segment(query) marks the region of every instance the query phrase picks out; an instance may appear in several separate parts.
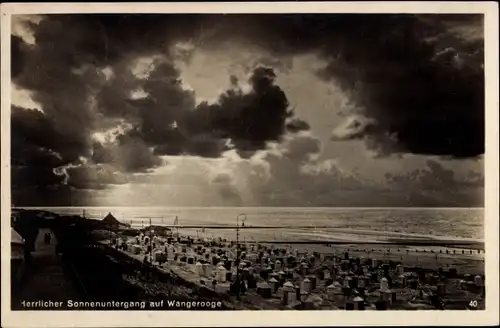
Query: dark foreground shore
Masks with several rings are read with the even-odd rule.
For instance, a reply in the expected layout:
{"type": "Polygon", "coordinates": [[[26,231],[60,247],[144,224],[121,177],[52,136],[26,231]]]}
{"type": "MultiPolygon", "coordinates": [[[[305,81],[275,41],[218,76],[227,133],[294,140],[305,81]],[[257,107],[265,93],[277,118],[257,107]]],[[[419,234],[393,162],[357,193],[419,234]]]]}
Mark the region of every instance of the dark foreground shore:
{"type": "Polygon", "coordinates": [[[48,309],[53,310],[83,309],[94,310],[118,310],[128,307],[125,303],[132,301],[145,301],[145,304],[131,304],[130,309],[155,309],[168,310],[185,309],[185,302],[212,302],[210,305],[204,304],[203,309],[229,309],[233,307],[229,302],[219,295],[201,290],[183,279],[161,272],[152,266],[142,264],[114,249],[98,242],[92,234],[93,230],[100,228],[98,223],[78,217],[59,216],[52,213],[37,211],[22,211],[17,213],[17,219],[14,225],[33,250],[30,257],[26,259],[22,277],[18,280],[12,280],[11,289],[11,309],[16,310],[48,309]],[[166,299],[177,301],[160,307],[154,307],[152,302],[166,299]],[[53,237],[49,245],[44,244],[43,236],[47,233],[52,233],[53,237]],[[213,302],[220,302],[214,308],[213,302]],[[110,302],[116,303],[106,306],[110,302]],[[94,307],[93,302],[99,305],[94,307]]]}

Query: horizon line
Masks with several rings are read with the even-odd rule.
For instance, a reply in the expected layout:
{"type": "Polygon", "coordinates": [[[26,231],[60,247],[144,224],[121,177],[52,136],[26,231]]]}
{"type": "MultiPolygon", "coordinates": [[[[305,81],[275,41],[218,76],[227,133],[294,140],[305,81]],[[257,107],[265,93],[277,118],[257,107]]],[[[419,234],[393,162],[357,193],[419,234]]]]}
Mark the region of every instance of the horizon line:
{"type": "Polygon", "coordinates": [[[239,206],[206,206],[198,205],[200,206],[184,205],[170,205],[166,206],[156,205],[117,205],[101,206],[83,205],[73,206],[11,206],[11,208],[296,208],[325,208],[332,209],[484,209],[486,206],[460,206],[456,207],[450,206],[380,206],[363,207],[355,206],[263,206],[259,205],[239,206]]]}

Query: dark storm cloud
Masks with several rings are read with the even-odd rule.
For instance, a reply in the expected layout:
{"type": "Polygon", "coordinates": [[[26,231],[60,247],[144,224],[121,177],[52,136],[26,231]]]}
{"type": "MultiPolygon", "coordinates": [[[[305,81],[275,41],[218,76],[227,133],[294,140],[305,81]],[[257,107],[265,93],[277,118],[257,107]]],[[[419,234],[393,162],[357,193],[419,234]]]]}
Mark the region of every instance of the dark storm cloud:
{"type": "Polygon", "coordinates": [[[327,66],[318,73],[324,78],[338,84],[350,95],[357,104],[361,114],[374,122],[369,129],[351,137],[367,137],[368,145],[378,150],[407,153],[450,156],[460,158],[477,156],[484,153],[484,64],[483,15],[416,15],[346,14],[338,15],[309,15],[227,15],[219,20],[218,31],[227,38],[239,35],[253,45],[268,49],[278,58],[301,53],[316,53],[328,61],[327,66]]]}
{"type": "Polygon", "coordinates": [[[370,127],[354,137],[367,137],[367,145],[384,153],[393,152],[448,156],[460,158],[477,156],[484,153],[484,58],[483,15],[319,15],[250,15],[200,16],[192,17],[192,26],[201,26],[212,31],[211,35],[201,46],[212,47],[228,40],[236,40],[269,50],[273,62],[282,62],[286,68],[290,54],[315,53],[327,60],[328,65],[318,73],[324,78],[338,84],[354,98],[362,115],[372,122],[370,127]]]}
{"type": "Polygon", "coordinates": [[[279,141],[286,132],[296,132],[309,129],[307,124],[297,119],[290,124],[286,121],[294,115],[289,108],[288,100],[283,90],[275,84],[276,75],[273,69],[260,66],[254,70],[248,81],[251,86],[251,90],[247,94],[239,88],[234,88],[220,95],[218,101],[212,104],[202,103],[183,120],[179,122],[179,127],[197,134],[217,136],[218,138],[230,140],[235,149],[243,156],[250,156],[257,150],[265,148],[268,141],[279,141]]]}
{"type": "Polygon", "coordinates": [[[171,50],[176,41],[192,40],[204,28],[210,28],[213,23],[198,16],[172,15],[64,15],[49,15],[36,22],[25,22],[25,27],[33,32],[35,45],[27,45],[18,37],[12,37],[13,82],[19,87],[30,90],[32,99],[41,106],[44,113],[17,108],[13,110],[12,121],[13,126],[12,145],[15,149],[12,155],[14,184],[39,185],[64,182],[76,187],[98,187],[109,182],[103,177],[103,182],[81,183],[81,175],[92,173],[80,168],[82,161],[90,159],[95,164],[112,164],[116,170],[124,172],[144,172],[163,163],[158,156],[187,154],[208,157],[219,157],[223,151],[234,147],[248,156],[257,150],[265,147],[267,141],[278,141],[283,134],[308,128],[306,124],[294,125],[288,130],[286,120],[292,117],[285,93],[274,84],[275,74],[271,68],[258,67],[249,79],[253,89],[246,94],[235,86],[220,97],[218,103],[196,106],[194,93],[185,89],[173,61],[179,53],[171,50]],[[120,120],[129,125],[129,129],[115,133],[115,141],[98,142],[92,138],[93,132],[104,132],[116,126],[120,120]],[[156,58],[145,79],[137,76],[132,72],[137,60],[143,55],[156,58]],[[22,180],[17,173],[20,170],[24,171],[22,180]],[[134,93],[142,93],[141,97],[134,97],[134,93]]]}
{"type": "Polygon", "coordinates": [[[35,45],[28,45],[18,37],[12,37],[12,77],[15,85],[30,90],[33,100],[41,105],[43,113],[12,108],[12,139],[13,185],[50,185],[59,183],[62,175],[52,170],[62,165],[81,165],[81,156],[103,164],[114,163],[115,169],[127,172],[143,172],[162,164],[158,156],[188,154],[217,158],[224,150],[234,148],[246,158],[266,146],[267,141],[280,141],[283,135],[309,129],[308,124],[294,117],[288,106],[287,96],[275,82],[275,71],[266,67],[256,68],[250,78],[251,90],[247,94],[239,89],[237,80],[231,79],[231,89],[223,93],[216,103],[195,105],[194,93],[186,89],[173,62],[180,52],[173,53],[172,46],[179,41],[187,41],[199,48],[211,48],[236,39],[270,52],[259,61],[284,70],[289,67],[291,54],[315,53],[329,62],[319,75],[341,85],[359,106],[359,114],[370,122],[369,127],[338,139],[365,138],[369,146],[391,152],[444,155],[454,157],[470,157],[484,153],[484,103],[482,17],[469,15],[221,15],[87,15],[49,15],[37,22],[25,23],[33,33],[35,45]],[[163,60],[155,61],[147,79],[141,79],[130,72],[139,56],[160,56],[163,60]],[[132,127],[119,133],[115,142],[95,142],[91,134],[117,126],[117,120],[123,120],[132,127]],[[132,94],[144,92],[140,99],[132,94]]]}
{"type": "Polygon", "coordinates": [[[178,40],[183,40],[191,38],[197,34],[201,27],[197,22],[197,15],[113,14],[62,14],[60,15],[44,15],[40,23],[32,23],[26,24],[34,31],[37,47],[43,44],[50,45],[59,45],[58,49],[53,49],[54,51],[65,55],[65,61],[61,63],[73,67],[77,67],[83,63],[93,64],[97,66],[106,66],[131,55],[138,55],[154,53],[168,53],[170,45],[178,40]]]}
{"type": "Polygon", "coordinates": [[[17,189],[24,190],[29,194],[44,194],[43,198],[48,200],[53,194],[55,203],[60,195],[61,184],[68,182],[64,170],[56,169],[80,161],[80,156],[90,156],[90,134],[96,119],[88,108],[88,90],[96,85],[99,79],[97,72],[89,70],[74,75],[74,70],[81,68],[85,64],[79,56],[78,35],[75,30],[61,28],[56,22],[43,21],[39,25],[28,22],[24,24],[33,29],[36,45],[28,45],[21,41],[15,41],[23,52],[21,57],[12,58],[13,67],[19,66],[20,70],[13,73],[13,83],[21,88],[30,90],[31,98],[40,105],[43,111],[25,109],[13,106],[11,117],[11,147],[13,202],[17,204],[28,199],[17,189]]]}
{"type": "Polygon", "coordinates": [[[63,176],[54,173],[53,168],[39,167],[30,167],[26,166],[20,167],[14,166],[11,171],[12,187],[13,189],[20,188],[30,186],[46,186],[58,184],[63,182],[64,178],[63,176]]]}
{"type": "Polygon", "coordinates": [[[275,84],[276,75],[272,69],[264,67],[257,67],[247,81],[253,86],[249,92],[244,92],[239,88],[237,80],[231,76],[232,88],[220,95],[218,101],[211,104],[205,102],[196,106],[194,92],[185,90],[180,79],[180,73],[170,61],[158,60],[153,63],[154,68],[148,74],[147,78],[142,80],[135,79],[128,74],[116,74],[112,77],[109,85],[101,90],[97,97],[99,109],[108,117],[125,118],[134,126],[125,136],[141,140],[146,146],[154,149],[154,155],[197,155],[205,157],[219,157],[223,151],[228,149],[228,140],[241,153],[251,154],[258,149],[263,149],[268,141],[278,141],[287,131],[292,133],[308,129],[307,123],[292,117],[293,113],[288,109],[288,100],[283,90],[275,84]],[[143,90],[145,97],[138,99],[130,99],[130,93],[138,89],[143,90]],[[286,122],[290,117],[292,122],[286,122]]]}
{"type": "Polygon", "coordinates": [[[67,134],[54,128],[53,123],[47,116],[36,110],[20,108],[16,106],[12,106],[11,113],[11,165],[12,185],[13,189],[34,186],[49,186],[59,184],[64,181],[64,176],[55,172],[54,168],[69,164],[70,162],[78,160],[81,149],[81,145],[79,140],[74,138],[71,134],[67,134]]]}
{"type": "Polygon", "coordinates": [[[42,112],[32,109],[26,109],[15,106],[11,106],[11,138],[12,146],[11,155],[13,164],[26,166],[32,163],[43,165],[49,161],[54,165],[64,165],[79,159],[79,156],[86,155],[85,140],[80,139],[78,133],[65,129],[58,128],[57,121],[42,112]],[[46,158],[46,160],[41,161],[39,156],[46,158]]]}
{"type": "MultiPolygon", "coordinates": [[[[386,148],[387,144],[396,141],[392,151],[432,155],[442,155],[456,157],[473,157],[484,153],[484,85],[482,41],[469,42],[447,34],[444,29],[435,32],[436,38],[431,41],[425,41],[430,28],[415,18],[405,18],[383,20],[378,18],[368,19],[359,26],[359,30],[345,30],[340,50],[321,74],[326,78],[338,82],[343,88],[354,93],[354,99],[361,108],[361,114],[375,121],[370,129],[364,129],[362,134],[352,134],[350,138],[368,137],[372,139],[374,148],[386,148]],[[364,40],[360,43],[353,40],[364,40]]],[[[436,18],[437,26],[431,26],[438,29],[440,20],[436,18]]]]}
{"type": "Polygon", "coordinates": [[[21,72],[23,68],[25,47],[27,47],[26,43],[19,37],[12,35],[11,38],[11,77],[15,77],[21,72]]]}
{"type": "MultiPolygon", "coordinates": [[[[42,22],[36,29],[36,39],[53,43],[56,36],[67,42],[63,66],[90,63],[103,66],[129,56],[156,53],[168,54],[170,45],[177,41],[189,41],[200,47],[214,47],[229,40],[245,41],[268,50],[276,57],[266,56],[267,60],[287,62],[288,54],[315,53],[329,61],[320,75],[339,84],[353,94],[364,116],[374,120],[376,128],[367,130],[365,135],[373,139],[371,144],[376,147],[387,142],[387,135],[398,141],[394,151],[460,157],[475,156],[484,153],[484,102],[482,20],[482,15],[316,15],[59,15],[42,22]]],[[[109,106],[115,111],[122,106],[109,106]]]]}
{"type": "MultiPolygon", "coordinates": [[[[27,45],[18,37],[12,37],[12,73],[13,81],[17,86],[30,90],[33,100],[39,103],[43,109],[43,113],[17,108],[12,109],[12,170],[13,202],[33,204],[38,198],[42,204],[67,204],[72,202],[61,190],[63,182],[79,187],[97,187],[109,181],[94,182],[89,178],[88,182],[82,183],[81,175],[75,174],[75,169],[59,170],[57,174],[55,169],[69,164],[80,165],[80,156],[88,157],[92,155],[92,132],[106,122],[106,115],[95,111],[89,104],[90,95],[97,89],[101,88],[105,77],[98,68],[102,68],[135,51],[140,52],[148,50],[136,40],[146,39],[146,35],[132,38],[124,37],[121,32],[134,34],[133,28],[121,28],[128,24],[127,19],[100,19],[91,15],[52,15],[38,23],[27,23],[33,32],[36,45],[27,45]]],[[[132,142],[120,147],[112,153],[120,157],[119,165],[126,170],[143,169],[147,164],[156,165],[158,160],[134,151],[144,149],[132,142]],[[137,163],[144,159],[146,163],[137,163]]],[[[74,188],[66,188],[65,192],[75,194],[74,188]]],[[[75,193],[82,197],[87,197],[87,193],[75,193]]],[[[141,33],[148,27],[143,25],[141,33]]],[[[156,42],[153,47],[159,46],[156,42]]]]}

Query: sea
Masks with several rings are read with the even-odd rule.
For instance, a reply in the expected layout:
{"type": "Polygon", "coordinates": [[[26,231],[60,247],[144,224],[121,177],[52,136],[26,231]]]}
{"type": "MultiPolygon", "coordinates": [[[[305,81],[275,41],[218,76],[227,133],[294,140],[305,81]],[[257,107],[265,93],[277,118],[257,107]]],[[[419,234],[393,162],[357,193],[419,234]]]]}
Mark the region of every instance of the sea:
{"type": "MultiPolygon", "coordinates": [[[[244,226],[284,227],[279,229],[240,229],[240,240],[254,241],[263,240],[309,240],[313,239],[381,241],[391,238],[401,238],[446,239],[484,241],[484,208],[358,208],[304,207],[45,207],[37,208],[65,215],[83,215],[92,219],[103,219],[109,212],[118,220],[130,224],[134,227],[148,226],[150,221],[152,225],[220,225],[235,226],[238,218],[238,225],[244,219],[244,226]]],[[[231,229],[206,229],[182,229],[180,233],[201,237],[220,237],[234,239],[235,231],[231,229]]]]}

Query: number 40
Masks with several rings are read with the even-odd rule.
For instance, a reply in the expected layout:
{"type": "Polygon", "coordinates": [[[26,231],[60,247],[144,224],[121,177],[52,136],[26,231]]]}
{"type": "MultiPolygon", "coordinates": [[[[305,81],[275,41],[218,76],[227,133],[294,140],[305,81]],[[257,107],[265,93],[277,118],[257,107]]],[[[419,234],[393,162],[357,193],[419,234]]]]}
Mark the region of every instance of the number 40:
{"type": "Polygon", "coordinates": [[[477,308],[478,306],[478,302],[476,300],[472,300],[469,302],[469,306],[473,308],[477,308]]]}

